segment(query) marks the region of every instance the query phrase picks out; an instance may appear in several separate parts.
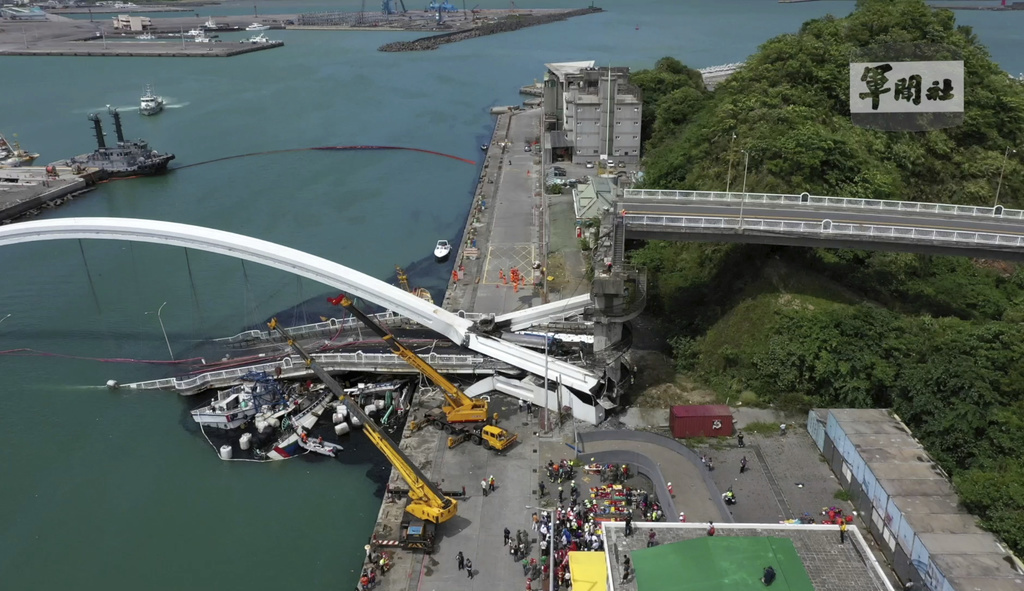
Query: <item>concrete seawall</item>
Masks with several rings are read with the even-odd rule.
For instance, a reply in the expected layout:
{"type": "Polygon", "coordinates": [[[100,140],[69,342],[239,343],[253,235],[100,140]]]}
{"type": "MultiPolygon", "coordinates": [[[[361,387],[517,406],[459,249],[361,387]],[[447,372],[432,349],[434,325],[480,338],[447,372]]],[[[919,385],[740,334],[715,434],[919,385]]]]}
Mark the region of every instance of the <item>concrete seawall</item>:
{"type": "Polygon", "coordinates": [[[391,52],[433,50],[444,44],[490,35],[518,30],[524,28],[565,20],[572,17],[601,12],[604,10],[596,7],[586,8],[548,14],[535,15],[531,14],[523,15],[516,14],[507,16],[494,22],[487,23],[468,30],[444,33],[410,41],[392,42],[379,47],[378,51],[391,52]]]}

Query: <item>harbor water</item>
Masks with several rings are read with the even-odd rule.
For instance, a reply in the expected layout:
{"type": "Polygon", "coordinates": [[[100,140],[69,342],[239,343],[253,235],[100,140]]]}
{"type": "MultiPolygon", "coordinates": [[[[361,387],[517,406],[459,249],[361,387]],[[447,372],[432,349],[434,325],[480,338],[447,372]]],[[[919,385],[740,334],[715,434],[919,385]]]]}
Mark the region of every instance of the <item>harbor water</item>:
{"type": "MultiPolygon", "coordinates": [[[[0,489],[0,586],[11,589],[350,588],[379,506],[379,485],[390,469],[360,435],[344,438],[344,461],[307,457],[269,464],[220,461],[187,416],[188,403],[173,393],[110,391],[102,386],[109,378],[124,382],[170,376],[182,367],[114,359],[166,361],[191,357],[203,339],[234,334],[290,309],[314,321],[329,312],[326,287],[252,264],[184,249],[106,241],[60,241],[0,248],[0,440],[5,451],[0,489]]],[[[123,113],[126,136],[146,138],[156,150],[175,152],[174,168],[229,156],[320,146],[375,145],[417,147],[475,160],[493,125],[489,107],[520,103],[518,88],[541,77],[545,62],[593,59],[599,63],[642,68],[669,54],[696,68],[741,61],[769,37],[798,28],[808,18],[851,11],[854,2],[777,3],[773,0],[606,0],[602,14],[444,46],[431,52],[380,53],[381,43],[416,38],[422,34],[385,32],[268,31],[268,38],[285,40],[285,47],[227,59],[13,57],[0,62],[5,84],[0,97],[0,130],[48,162],[90,151],[95,147],[87,115],[115,105],[123,113]],[[143,118],[134,111],[147,83],[168,102],[166,111],[143,118]]],[[[290,151],[201,164],[159,177],[112,182],[41,217],[118,216],[185,222],[246,234],[304,250],[387,280],[397,264],[410,268],[411,283],[431,288],[438,302],[451,269],[431,261],[437,239],[458,240],[479,168],[454,159],[408,151],[290,151]]],[[[1010,73],[1024,71],[1019,37],[1024,13],[958,12],[1010,73]]],[[[316,10],[359,10],[360,0],[258,3],[260,15],[316,10]]],[[[231,2],[197,10],[202,16],[252,13],[252,2],[231,2]]],[[[581,7],[579,0],[520,0],[518,7],[581,7]]],[[[504,0],[484,0],[482,8],[507,8],[504,0]]],[[[221,35],[232,43],[249,34],[221,35]]],[[[107,116],[108,141],[115,133],[107,116]]]]}

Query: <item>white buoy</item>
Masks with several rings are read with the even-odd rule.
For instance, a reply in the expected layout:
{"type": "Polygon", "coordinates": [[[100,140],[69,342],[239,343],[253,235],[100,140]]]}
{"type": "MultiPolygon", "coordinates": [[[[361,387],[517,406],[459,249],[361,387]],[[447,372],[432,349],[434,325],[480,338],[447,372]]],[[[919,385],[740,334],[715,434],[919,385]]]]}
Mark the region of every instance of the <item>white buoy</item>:
{"type": "Polygon", "coordinates": [[[244,433],[239,440],[239,445],[241,450],[249,450],[250,446],[252,435],[251,433],[244,433]]]}
{"type": "Polygon", "coordinates": [[[270,427],[274,428],[278,428],[280,425],[280,420],[275,417],[270,419],[267,423],[270,427]]]}
{"type": "Polygon", "coordinates": [[[364,413],[369,416],[377,413],[377,408],[375,404],[369,404],[364,407],[364,413]]]}
{"type": "Polygon", "coordinates": [[[335,413],[343,417],[341,418],[345,418],[348,416],[349,412],[347,406],[343,405],[339,405],[335,413]]]}
{"type": "Polygon", "coordinates": [[[362,427],[362,421],[354,414],[349,417],[353,428],[357,428],[362,427]]]}
{"type": "Polygon", "coordinates": [[[345,421],[345,417],[339,413],[335,413],[332,417],[332,423],[336,425],[345,421]]]}
{"type": "Polygon", "coordinates": [[[383,400],[376,400],[375,405],[377,410],[380,411],[384,410],[386,406],[386,402],[383,400]]]}
{"type": "Polygon", "coordinates": [[[219,455],[222,460],[228,460],[232,459],[233,451],[232,447],[229,445],[224,445],[220,447],[219,455]]]}
{"type": "Polygon", "coordinates": [[[335,425],[334,429],[336,434],[340,436],[349,433],[351,427],[347,423],[343,422],[335,425]]]}
{"type": "Polygon", "coordinates": [[[111,379],[106,382],[106,386],[110,389],[115,389],[119,388],[119,383],[115,380],[111,379]]]}
{"type": "Polygon", "coordinates": [[[261,434],[265,432],[267,425],[266,421],[260,420],[256,420],[255,425],[257,432],[261,434]]]}

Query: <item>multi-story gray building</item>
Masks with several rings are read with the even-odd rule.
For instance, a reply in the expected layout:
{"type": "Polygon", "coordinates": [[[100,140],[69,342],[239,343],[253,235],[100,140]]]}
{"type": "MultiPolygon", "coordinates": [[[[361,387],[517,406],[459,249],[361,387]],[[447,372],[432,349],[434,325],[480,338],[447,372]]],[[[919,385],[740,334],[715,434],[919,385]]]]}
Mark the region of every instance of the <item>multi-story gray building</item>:
{"type": "Polygon", "coordinates": [[[602,158],[616,162],[634,163],[639,162],[642,106],[642,96],[639,88],[629,83],[629,69],[625,67],[594,67],[593,61],[546,64],[543,105],[544,109],[545,148],[551,161],[595,162],[602,158]]]}

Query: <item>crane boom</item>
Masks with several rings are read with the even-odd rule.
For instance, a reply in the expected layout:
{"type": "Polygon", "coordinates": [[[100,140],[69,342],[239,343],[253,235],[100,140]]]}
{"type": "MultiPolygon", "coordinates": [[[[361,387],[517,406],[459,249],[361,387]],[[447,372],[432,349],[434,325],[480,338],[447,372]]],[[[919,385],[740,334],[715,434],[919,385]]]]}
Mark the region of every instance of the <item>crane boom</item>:
{"type": "Polygon", "coordinates": [[[400,357],[435,384],[442,390],[446,402],[442,409],[449,423],[482,422],[488,419],[488,401],[472,399],[444,377],[440,373],[414,352],[401,343],[397,338],[356,308],[353,301],[343,294],[338,298],[330,298],[331,302],[341,305],[350,312],[387,343],[392,352],[400,357]]]}
{"type": "Polygon", "coordinates": [[[354,403],[346,396],[342,387],[282,328],[274,317],[268,325],[270,329],[278,332],[303,359],[306,364],[317,376],[364,426],[364,431],[369,439],[398,471],[409,487],[410,504],[405,508],[409,513],[420,519],[439,524],[453,517],[457,511],[457,501],[444,495],[437,486],[433,484],[388,435],[354,403]]]}

